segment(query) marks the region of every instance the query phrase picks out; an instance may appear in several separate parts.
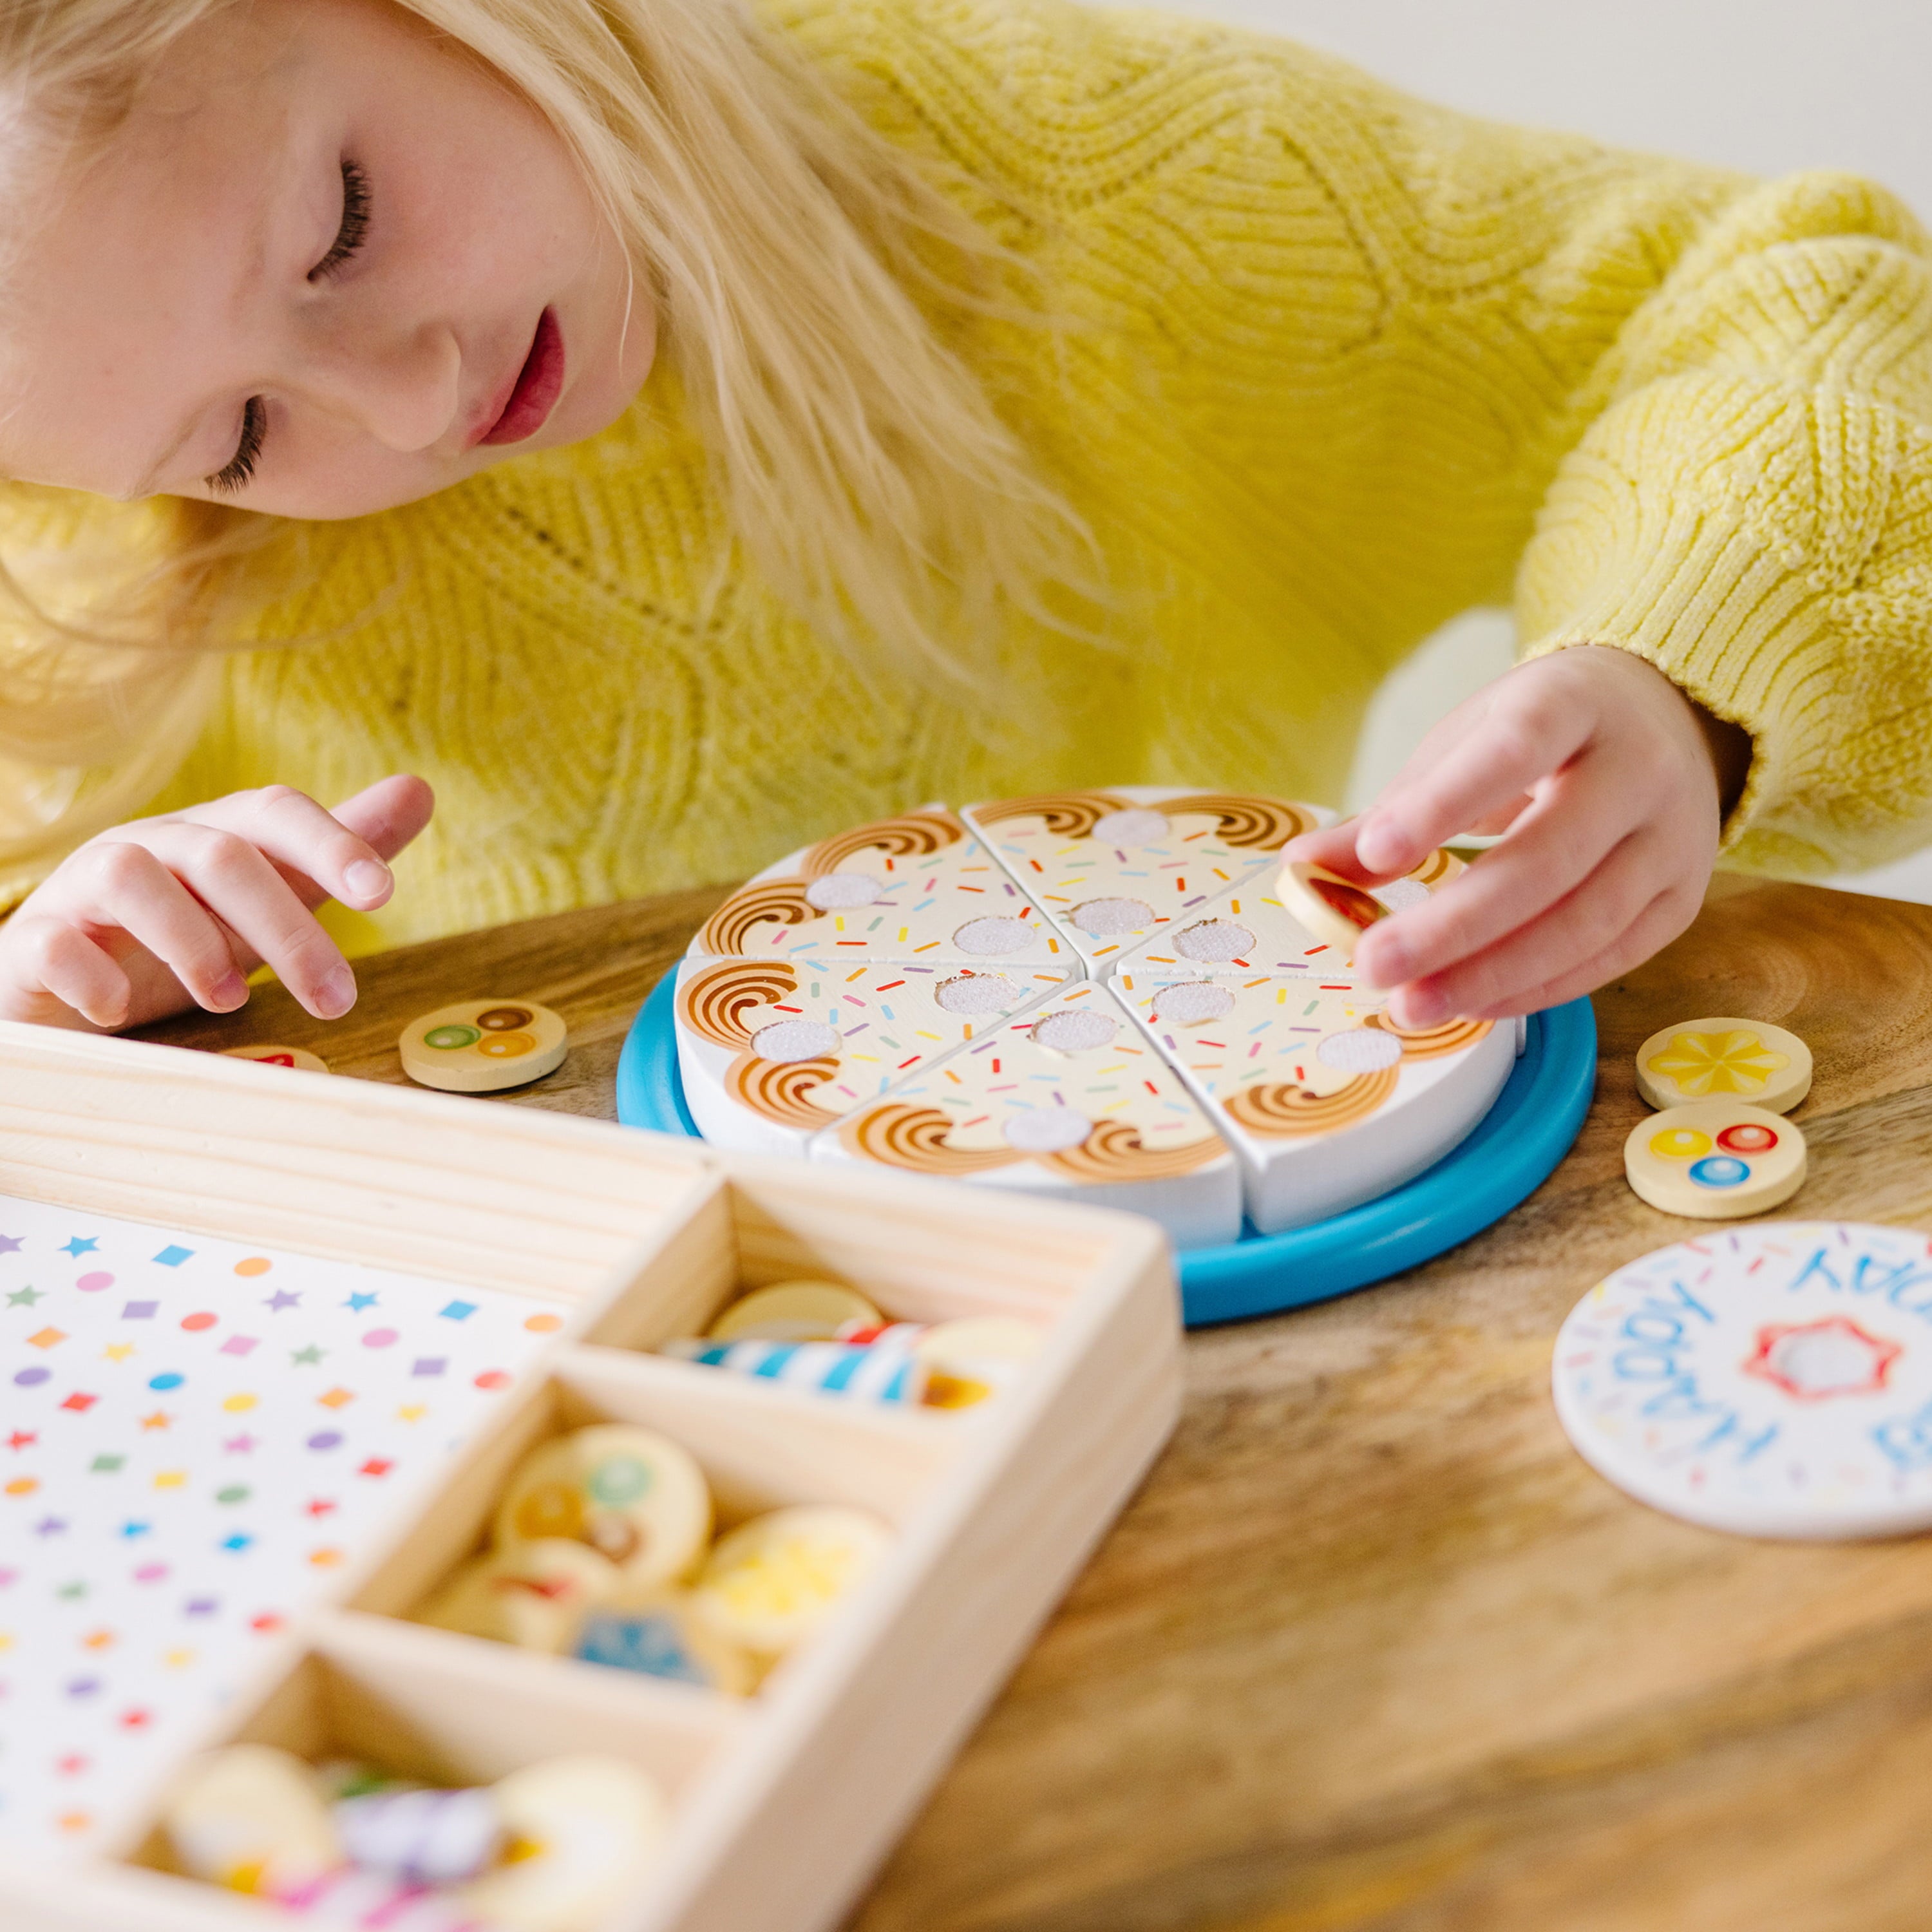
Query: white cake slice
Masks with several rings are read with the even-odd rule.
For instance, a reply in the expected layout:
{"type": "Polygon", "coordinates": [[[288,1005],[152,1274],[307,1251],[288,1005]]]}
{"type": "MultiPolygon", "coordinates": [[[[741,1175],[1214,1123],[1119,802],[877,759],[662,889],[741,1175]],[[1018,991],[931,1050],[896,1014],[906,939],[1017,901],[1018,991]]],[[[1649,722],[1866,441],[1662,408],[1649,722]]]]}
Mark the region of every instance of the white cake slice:
{"type": "Polygon", "coordinates": [[[688,959],[679,968],[674,1011],[680,1071],[688,1108],[706,1139],[739,1150],[805,1154],[813,1135],[926,1064],[984,1034],[1066,982],[1066,971],[860,963],[825,968],[808,956],[796,960],[688,959]]]}
{"type": "Polygon", "coordinates": [[[1110,982],[1112,992],[1183,1076],[1238,1153],[1245,1172],[1248,1216],[1263,1233],[1304,1226],[1384,1194],[1434,1165],[1485,1116],[1514,1065],[1514,1028],[1463,1019],[1415,1033],[1396,1028],[1383,1012],[1383,996],[1292,973],[1187,976],[1129,967],[1110,982]]]}
{"type": "MultiPolygon", "coordinates": [[[[1297,975],[1331,988],[1353,986],[1352,967],[1336,947],[1310,933],[1286,908],[1274,889],[1277,868],[1271,866],[1139,941],[1116,962],[1114,970],[1178,976],[1242,976],[1259,972],[1297,975]]],[[[1408,875],[1374,889],[1373,896],[1396,912],[1413,904],[1465,870],[1462,862],[1446,850],[1437,850],[1408,875]]]]}
{"type": "Polygon", "coordinates": [[[1044,1192],[1144,1214],[1160,1222],[1182,1249],[1235,1240],[1241,1220],[1240,1169],[1220,1135],[1104,986],[1090,980],[1070,986],[946,1058],[921,1067],[812,1142],[814,1159],[872,1163],[975,1184],[1044,1192]]]}
{"type": "Polygon", "coordinates": [[[779,861],[731,896],[700,931],[689,949],[693,956],[813,962],[827,970],[896,960],[935,964],[957,962],[1011,969],[1072,966],[1076,956],[1040,910],[952,812],[933,806],[839,833],[779,861]]]}
{"type": "Polygon", "coordinates": [[[1277,868],[1280,849],[1291,838],[1333,820],[1326,810],[1262,795],[1214,794],[1175,788],[1121,787],[994,801],[969,807],[962,814],[1096,977],[1105,977],[1122,956],[1150,935],[1196,915],[1216,896],[1277,868]]]}

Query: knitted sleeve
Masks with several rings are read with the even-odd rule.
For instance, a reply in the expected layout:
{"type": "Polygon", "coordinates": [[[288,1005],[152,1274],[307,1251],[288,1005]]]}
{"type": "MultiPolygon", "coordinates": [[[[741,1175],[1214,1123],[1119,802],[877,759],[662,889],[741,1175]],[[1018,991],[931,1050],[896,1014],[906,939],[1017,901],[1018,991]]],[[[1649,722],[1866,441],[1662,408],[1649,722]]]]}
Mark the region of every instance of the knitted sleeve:
{"type": "Polygon", "coordinates": [[[1814,872],[1876,862],[1922,842],[1932,827],[1932,247],[1910,213],[1881,189],[1842,175],[1805,175],[1760,186],[1730,205],[1676,261],[1653,295],[1631,314],[1592,380],[1601,405],[1558,468],[1519,572],[1518,611],[1530,654],[1594,640],[1641,655],[1711,711],[1748,730],[1756,748],[1748,788],[1725,832],[1731,862],[1746,869],[1814,872]]]}

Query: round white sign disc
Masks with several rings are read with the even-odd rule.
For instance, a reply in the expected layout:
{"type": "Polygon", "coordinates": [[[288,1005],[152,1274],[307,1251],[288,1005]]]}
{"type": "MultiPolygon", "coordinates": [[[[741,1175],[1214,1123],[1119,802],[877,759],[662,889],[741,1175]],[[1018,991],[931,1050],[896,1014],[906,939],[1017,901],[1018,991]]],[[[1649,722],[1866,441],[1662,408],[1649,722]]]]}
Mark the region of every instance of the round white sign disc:
{"type": "Polygon", "coordinates": [[[1599,1472],[1640,1502],[1708,1528],[1769,1538],[1826,1540],[1904,1534],[1932,1526],[1932,1240],[1916,1231],[1853,1223],[1783,1221],[1720,1231],[1658,1250],[1620,1270],[1585,1295],[1562,1325],[1552,1366],[1557,1414],[1575,1447],[1599,1472]]]}

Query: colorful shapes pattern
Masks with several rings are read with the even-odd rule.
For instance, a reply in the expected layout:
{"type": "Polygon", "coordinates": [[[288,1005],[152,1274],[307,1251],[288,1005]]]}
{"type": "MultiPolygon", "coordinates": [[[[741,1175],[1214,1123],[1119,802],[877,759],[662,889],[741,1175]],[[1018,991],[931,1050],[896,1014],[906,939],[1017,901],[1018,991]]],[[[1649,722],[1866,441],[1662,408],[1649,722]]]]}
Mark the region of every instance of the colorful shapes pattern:
{"type": "Polygon", "coordinates": [[[534,1298],[447,1286],[354,1264],[285,1256],[0,1196],[0,1846],[44,1856],[80,1852],[230,1694],[261,1648],[330,1588],[341,1568],[416,1507],[455,1450],[547,1347],[560,1320],[534,1298]]]}

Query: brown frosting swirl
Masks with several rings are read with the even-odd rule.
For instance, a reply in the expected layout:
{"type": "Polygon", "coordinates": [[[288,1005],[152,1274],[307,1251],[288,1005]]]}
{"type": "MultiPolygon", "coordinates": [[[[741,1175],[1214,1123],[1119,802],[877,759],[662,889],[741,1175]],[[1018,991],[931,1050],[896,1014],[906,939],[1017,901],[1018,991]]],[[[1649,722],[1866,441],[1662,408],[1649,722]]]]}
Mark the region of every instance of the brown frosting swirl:
{"type": "Polygon", "coordinates": [[[1294,1082],[1262,1082],[1242,1089],[1221,1102],[1231,1118],[1246,1130],[1262,1138],[1289,1138],[1328,1134],[1353,1125],[1370,1117],[1394,1094],[1398,1078],[1392,1066],[1356,1076],[1340,1088],[1327,1095],[1316,1095],[1294,1082]]]}

